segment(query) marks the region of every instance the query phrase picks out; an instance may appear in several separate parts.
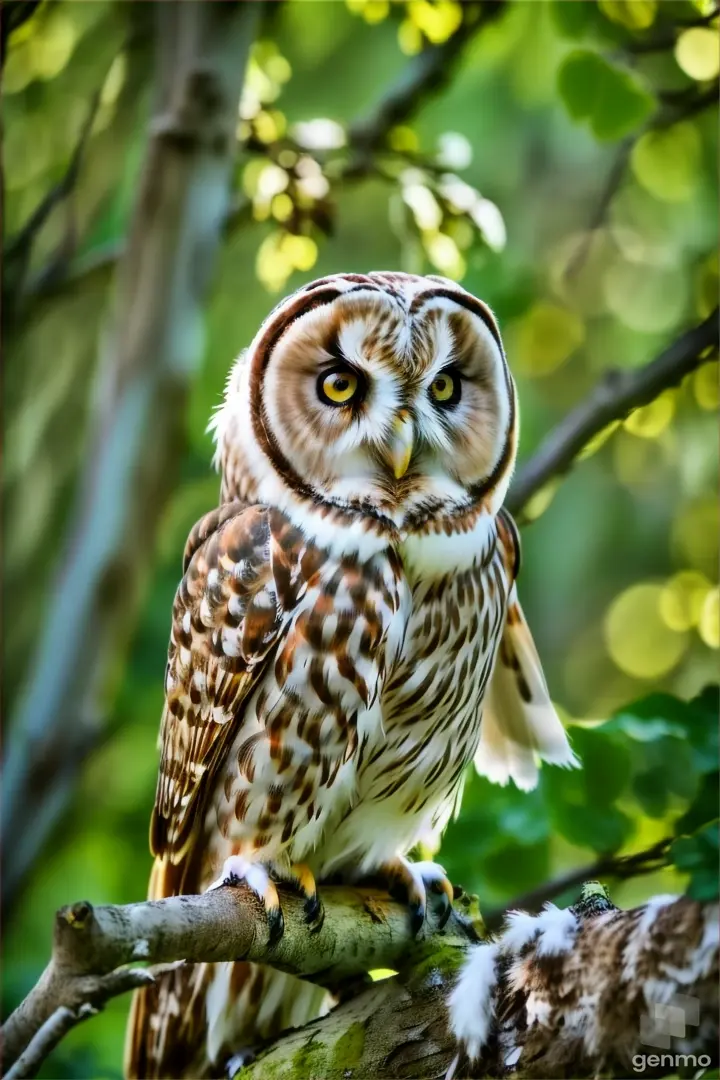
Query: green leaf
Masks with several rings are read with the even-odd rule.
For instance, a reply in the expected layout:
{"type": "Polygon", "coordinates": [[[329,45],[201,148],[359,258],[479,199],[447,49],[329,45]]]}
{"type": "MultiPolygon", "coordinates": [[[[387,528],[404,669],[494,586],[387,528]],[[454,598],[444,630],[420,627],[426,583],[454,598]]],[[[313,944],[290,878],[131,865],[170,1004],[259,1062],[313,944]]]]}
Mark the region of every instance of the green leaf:
{"type": "Polygon", "coordinates": [[[677,835],[693,833],[715,818],[720,804],[720,772],[716,770],[703,776],[695,798],[686,813],[676,822],[675,831],[677,835]]]}
{"type": "Polygon", "coordinates": [[[549,867],[549,851],[546,843],[532,844],[523,844],[513,841],[508,841],[485,858],[482,870],[492,880],[495,887],[504,891],[509,895],[522,893],[534,887],[547,876],[549,867]]]}
{"type": "Polygon", "coordinates": [[[686,895],[700,901],[709,901],[717,898],[719,891],[719,882],[717,868],[720,849],[720,821],[716,820],[691,836],[680,837],[671,845],[670,856],[672,863],[682,872],[691,875],[686,895]]]}
{"type": "Polygon", "coordinates": [[[599,853],[608,853],[616,851],[622,846],[632,833],[633,825],[630,819],[615,806],[598,807],[590,805],[573,806],[554,801],[551,811],[551,819],[556,828],[569,842],[578,846],[588,847],[599,853]]]}
{"type": "Polygon", "coordinates": [[[625,789],[630,779],[632,768],[631,755],[625,740],[611,733],[606,733],[602,727],[584,728],[579,725],[574,725],[570,732],[574,749],[582,761],[582,772],[587,800],[591,804],[598,806],[608,805],[616,800],[625,789]]]}
{"type": "Polygon", "coordinates": [[[583,0],[551,0],[550,7],[551,16],[561,36],[571,39],[579,39],[583,37],[593,22],[593,5],[589,4],[583,0]]]}
{"type": "Polygon", "coordinates": [[[652,113],[655,103],[653,97],[634,74],[611,64],[596,53],[588,50],[575,50],[563,61],[558,74],[558,90],[571,117],[577,121],[587,120],[595,136],[603,141],[621,138],[636,129],[652,113]]]}

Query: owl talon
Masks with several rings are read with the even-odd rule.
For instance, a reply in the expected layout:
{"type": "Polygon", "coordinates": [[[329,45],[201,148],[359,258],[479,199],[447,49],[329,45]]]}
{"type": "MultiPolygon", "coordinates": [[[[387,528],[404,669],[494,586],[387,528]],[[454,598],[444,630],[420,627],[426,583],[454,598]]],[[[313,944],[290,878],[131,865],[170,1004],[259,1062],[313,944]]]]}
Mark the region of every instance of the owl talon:
{"type": "Polygon", "coordinates": [[[276,886],[271,879],[267,869],[260,863],[253,863],[237,854],[226,859],[219,878],[208,887],[207,892],[223,886],[236,887],[241,884],[246,884],[262,903],[265,911],[269,932],[268,947],[276,945],[284,933],[284,919],[276,886]]]}
{"type": "Polygon", "coordinates": [[[316,895],[307,900],[304,906],[305,920],[310,929],[311,934],[319,932],[323,925],[325,913],[323,904],[319,897],[316,895]]]}
{"type": "Polygon", "coordinates": [[[294,863],[278,872],[277,879],[284,882],[301,895],[305,900],[304,908],[305,920],[310,928],[311,933],[317,933],[322,927],[324,920],[324,908],[318,895],[316,883],[312,873],[306,864],[294,863]]]}
{"type": "Polygon", "coordinates": [[[432,862],[412,863],[403,857],[399,857],[383,867],[391,895],[402,898],[410,908],[411,930],[414,937],[420,932],[426,917],[428,891],[442,896],[442,903],[438,916],[438,929],[444,927],[448,920],[452,911],[453,888],[446,876],[443,868],[432,862]]]}

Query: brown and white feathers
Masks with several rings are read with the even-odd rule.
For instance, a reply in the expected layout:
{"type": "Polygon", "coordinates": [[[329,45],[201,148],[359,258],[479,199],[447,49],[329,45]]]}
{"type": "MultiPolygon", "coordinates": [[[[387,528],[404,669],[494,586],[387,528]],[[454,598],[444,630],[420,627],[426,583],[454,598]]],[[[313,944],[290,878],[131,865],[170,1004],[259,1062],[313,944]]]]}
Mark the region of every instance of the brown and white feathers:
{"type": "MultiPolygon", "coordinates": [[[[485,690],[498,680],[485,744],[489,774],[531,787],[540,757],[572,765],[572,753],[547,695],[536,653],[514,593],[520,548],[511,518],[501,509],[514,464],[518,434],[515,391],[495,320],[486,305],[444,278],[383,273],[333,276],[307,285],[274,309],[230,375],[223,404],[214,420],[223,503],[192,530],[174,608],[161,735],[161,766],[151,830],[154,896],[207,888],[233,858],[266,901],[273,902],[274,880],[296,879],[298,862],[319,881],[331,874],[349,881],[393,864],[412,874],[405,856],[422,837],[442,831],[459,800],[464,772],[479,751],[485,690]]],[[[312,1018],[321,1006],[316,989],[246,964],[185,973],[138,996],[129,1032],[129,1075],[161,1076],[184,1060],[185,1075],[213,1075],[227,1056],[288,1024],[312,1018]]]]}

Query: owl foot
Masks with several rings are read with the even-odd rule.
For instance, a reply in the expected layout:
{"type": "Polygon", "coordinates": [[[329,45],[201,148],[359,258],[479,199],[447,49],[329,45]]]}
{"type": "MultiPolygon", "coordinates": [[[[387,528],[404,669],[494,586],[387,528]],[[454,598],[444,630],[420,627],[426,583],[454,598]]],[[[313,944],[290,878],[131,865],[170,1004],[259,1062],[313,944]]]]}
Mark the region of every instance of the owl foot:
{"type": "Polygon", "coordinates": [[[431,892],[442,897],[442,906],[438,920],[438,928],[442,928],[447,922],[452,910],[453,888],[442,867],[430,861],[412,863],[401,855],[382,866],[382,872],[387,881],[391,895],[398,895],[404,899],[410,908],[412,933],[417,936],[426,918],[427,894],[431,892]]]}
{"type": "Polygon", "coordinates": [[[276,886],[265,866],[260,863],[254,863],[237,854],[226,858],[219,878],[209,886],[208,891],[224,886],[236,886],[244,882],[256,894],[262,903],[266,914],[269,933],[268,946],[273,947],[284,934],[284,920],[276,886]]]}
{"type": "Polygon", "coordinates": [[[250,1046],[239,1051],[229,1058],[225,1066],[225,1073],[227,1080],[233,1080],[240,1070],[254,1062],[256,1058],[256,1051],[250,1046]]]}
{"type": "Polygon", "coordinates": [[[278,873],[278,879],[288,884],[305,899],[304,909],[306,922],[312,933],[317,933],[322,927],[324,920],[324,908],[318,895],[316,882],[312,873],[307,865],[302,863],[295,863],[278,873]]]}

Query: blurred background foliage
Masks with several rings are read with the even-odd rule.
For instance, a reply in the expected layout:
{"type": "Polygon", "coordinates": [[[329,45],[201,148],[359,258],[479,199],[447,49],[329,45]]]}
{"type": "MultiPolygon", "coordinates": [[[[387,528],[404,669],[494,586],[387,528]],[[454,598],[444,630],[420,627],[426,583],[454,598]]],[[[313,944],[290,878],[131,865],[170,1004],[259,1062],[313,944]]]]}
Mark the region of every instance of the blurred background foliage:
{"type": "MultiPolygon", "coordinates": [[[[149,869],[147,830],[157,767],[156,741],[170,612],[186,534],[219,495],[206,426],[230,365],[280,294],[324,273],[396,268],[455,277],[496,310],[518,385],[522,412],[521,460],[608,369],[640,367],[717,305],[717,91],[720,63],[715,7],[704,0],[558,0],[473,4],[442,0],[294,0],[273,6],[253,47],[238,112],[233,201],[205,315],[202,361],[192,382],[176,486],[162,517],[148,588],[127,656],[120,656],[103,740],[86,762],[70,806],[5,923],[4,1011],[10,1010],[34,983],[49,954],[53,910],[80,897],[117,904],[143,898],[149,869]],[[447,49],[448,68],[396,122],[377,123],[384,93],[432,48],[447,49]]],[[[717,886],[717,741],[717,652],[719,641],[717,490],[718,365],[710,356],[693,374],[593,442],[568,478],[546,485],[524,509],[522,596],[552,692],[586,767],[581,774],[544,770],[540,789],[528,796],[469,777],[462,812],[443,841],[440,858],[455,881],[476,892],[489,912],[560,877],[559,896],[573,899],[573,876],[612,854],[652,853],[622,874],[612,897],[624,906],[657,892],[687,888],[704,898],[717,886]]],[[[147,133],[153,70],[153,4],[30,1],[7,5],[4,83],[4,258],[5,414],[4,513],[5,708],[11,718],[47,610],[84,455],[114,269],[124,249],[147,133]]],[[[119,998],[99,1017],[75,1030],[45,1066],[46,1077],[118,1077],[127,1000],[119,998]]]]}

